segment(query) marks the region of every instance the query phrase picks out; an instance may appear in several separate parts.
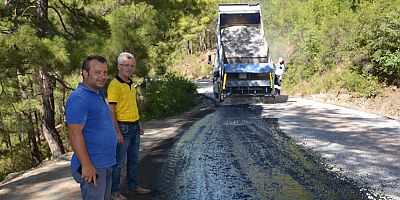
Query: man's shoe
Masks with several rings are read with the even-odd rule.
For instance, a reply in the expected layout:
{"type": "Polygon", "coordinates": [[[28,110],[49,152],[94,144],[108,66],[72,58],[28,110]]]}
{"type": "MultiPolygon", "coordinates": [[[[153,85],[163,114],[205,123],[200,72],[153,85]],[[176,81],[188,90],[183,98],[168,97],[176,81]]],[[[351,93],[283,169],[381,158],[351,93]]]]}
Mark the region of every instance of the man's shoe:
{"type": "Polygon", "coordinates": [[[136,188],[138,189],[131,190],[130,193],[135,194],[143,195],[148,194],[152,191],[150,189],[140,188],[136,188]]]}
{"type": "Polygon", "coordinates": [[[127,198],[123,196],[120,192],[113,192],[111,195],[111,200],[127,200],[127,198]]]}

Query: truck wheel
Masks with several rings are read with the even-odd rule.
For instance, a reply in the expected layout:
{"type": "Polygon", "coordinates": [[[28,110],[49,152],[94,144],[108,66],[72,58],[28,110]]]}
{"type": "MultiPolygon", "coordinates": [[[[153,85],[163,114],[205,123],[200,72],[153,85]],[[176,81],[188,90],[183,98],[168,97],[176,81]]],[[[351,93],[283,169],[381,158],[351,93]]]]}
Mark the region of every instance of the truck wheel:
{"type": "Polygon", "coordinates": [[[217,99],[220,101],[218,102],[223,102],[224,101],[224,97],[223,97],[222,92],[219,87],[218,90],[219,88],[217,96],[219,97],[217,99]]]}

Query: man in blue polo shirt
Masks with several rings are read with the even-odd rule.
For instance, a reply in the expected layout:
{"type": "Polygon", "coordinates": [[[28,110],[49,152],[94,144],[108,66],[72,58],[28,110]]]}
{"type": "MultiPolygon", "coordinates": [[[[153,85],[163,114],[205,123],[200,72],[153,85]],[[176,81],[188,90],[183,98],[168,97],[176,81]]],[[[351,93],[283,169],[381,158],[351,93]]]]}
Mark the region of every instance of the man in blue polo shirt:
{"type": "Polygon", "coordinates": [[[82,70],[83,82],[79,84],[76,90],[69,97],[66,104],[66,122],[68,126],[68,133],[74,153],[71,162],[71,172],[73,177],[80,185],[83,199],[99,200],[110,199],[111,195],[112,168],[116,163],[116,148],[117,142],[116,133],[111,116],[108,105],[105,99],[103,88],[107,81],[108,73],[106,59],[100,56],[88,56],[83,63],[82,70]]]}

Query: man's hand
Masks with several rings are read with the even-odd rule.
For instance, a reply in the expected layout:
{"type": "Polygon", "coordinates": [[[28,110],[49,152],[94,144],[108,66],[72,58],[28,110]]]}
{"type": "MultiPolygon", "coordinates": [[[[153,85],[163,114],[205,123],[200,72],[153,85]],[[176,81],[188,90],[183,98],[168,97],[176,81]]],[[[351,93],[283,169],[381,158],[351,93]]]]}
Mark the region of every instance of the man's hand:
{"type": "Polygon", "coordinates": [[[90,158],[87,150],[85,141],[82,134],[82,131],[84,127],[82,124],[68,124],[68,133],[71,143],[72,148],[76,155],[82,166],[81,176],[85,182],[93,182],[95,186],[97,185],[96,170],[90,158]]]}
{"type": "Polygon", "coordinates": [[[82,166],[82,173],[81,175],[84,181],[87,182],[93,182],[94,186],[97,186],[97,179],[96,168],[90,163],[91,164],[83,165],[82,166]]]}
{"type": "Polygon", "coordinates": [[[144,129],[142,128],[140,128],[140,135],[144,135],[144,129]]]}
{"type": "Polygon", "coordinates": [[[119,144],[123,144],[123,137],[121,133],[119,132],[117,132],[117,140],[119,144]]]}
{"type": "Polygon", "coordinates": [[[116,114],[116,105],[118,104],[114,103],[110,103],[109,106],[110,111],[115,130],[116,130],[117,140],[119,144],[123,144],[123,137],[119,128],[116,114]]]}

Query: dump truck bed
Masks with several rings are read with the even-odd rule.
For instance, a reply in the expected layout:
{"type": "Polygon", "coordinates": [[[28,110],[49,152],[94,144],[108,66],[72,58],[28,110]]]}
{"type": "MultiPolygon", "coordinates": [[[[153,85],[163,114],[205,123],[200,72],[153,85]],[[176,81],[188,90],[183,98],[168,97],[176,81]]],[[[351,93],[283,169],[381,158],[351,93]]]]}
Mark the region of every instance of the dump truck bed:
{"type": "Polygon", "coordinates": [[[242,25],[238,26],[232,26],[221,29],[221,40],[225,55],[224,54],[226,64],[247,63],[268,63],[268,47],[265,41],[262,33],[260,33],[260,29],[256,26],[245,26],[242,25]]]}

